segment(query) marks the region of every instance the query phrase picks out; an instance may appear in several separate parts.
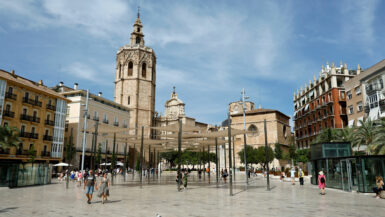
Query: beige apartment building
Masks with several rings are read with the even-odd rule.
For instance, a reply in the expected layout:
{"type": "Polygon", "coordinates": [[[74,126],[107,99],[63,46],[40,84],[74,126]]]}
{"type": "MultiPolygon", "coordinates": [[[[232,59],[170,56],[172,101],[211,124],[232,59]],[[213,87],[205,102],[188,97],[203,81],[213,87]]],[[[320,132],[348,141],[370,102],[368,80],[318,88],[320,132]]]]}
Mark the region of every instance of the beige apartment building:
{"type": "MultiPolygon", "coordinates": [[[[90,93],[88,103],[87,129],[86,138],[85,155],[84,168],[90,168],[91,164],[91,156],[95,148],[97,149],[99,145],[101,145],[103,162],[105,161],[105,157],[107,154],[107,162],[110,162],[113,150],[113,139],[114,135],[113,131],[118,132],[116,142],[115,151],[117,154],[118,161],[122,161],[124,158],[124,151],[126,144],[123,140],[118,137],[126,130],[127,134],[129,130],[128,126],[130,118],[130,109],[127,107],[106,98],[102,97],[102,93],[97,94],[97,95],[90,93]],[[97,136],[93,135],[97,132],[97,136]]],[[[72,133],[73,143],[76,150],[76,154],[72,162],[75,167],[81,167],[83,136],[83,132],[87,91],[85,90],[79,89],[76,83],[73,88],[66,87],[61,82],[58,86],[60,93],[66,98],[72,101],[72,102],[68,104],[67,117],[67,125],[66,136],[68,142],[72,133]]],[[[132,156],[134,150],[133,147],[126,147],[132,156]]],[[[131,159],[130,166],[131,166],[135,159],[131,159]]]]}
{"type": "Polygon", "coordinates": [[[365,114],[364,109],[364,105],[363,88],[360,80],[361,80],[364,75],[365,77],[365,71],[362,71],[359,65],[358,64],[356,72],[356,76],[352,78],[347,81],[345,81],[344,85],[346,92],[347,98],[346,103],[348,119],[348,126],[351,127],[356,126],[360,126],[360,121],[363,121],[364,119],[365,114]]]}

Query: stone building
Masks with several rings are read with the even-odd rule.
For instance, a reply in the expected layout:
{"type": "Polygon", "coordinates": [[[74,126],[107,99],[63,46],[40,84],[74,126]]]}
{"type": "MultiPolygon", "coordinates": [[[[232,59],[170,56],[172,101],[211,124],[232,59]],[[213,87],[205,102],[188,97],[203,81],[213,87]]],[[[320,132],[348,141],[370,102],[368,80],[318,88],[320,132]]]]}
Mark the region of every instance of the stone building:
{"type": "MultiPolygon", "coordinates": [[[[269,146],[274,149],[276,143],[282,144],[282,149],[286,151],[290,141],[291,131],[289,121],[290,117],[277,110],[260,108],[251,110],[245,112],[246,128],[250,133],[246,134],[246,144],[251,146],[257,148],[261,146],[265,146],[264,119],[266,119],[267,134],[267,141],[269,146]]],[[[238,135],[234,137],[235,165],[237,168],[244,165],[240,161],[238,154],[244,147],[244,135],[238,135]]],[[[231,115],[231,127],[236,129],[244,130],[244,125],[243,112],[242,111],[231,115]]],[[[281,166],[286,166],[286,164],[275,159],[270,166],[273,168],[281,168],[281,166]]]]}
{"type": "MultiPolygon", "coordinates": [[[[127,107],[103,97],[101,92],[98,94],[89,93],[86,137],[85,154],[84,168],[90,168],[91,164],[91,156],[98,148],[99,144],[101,145],[103,162],[107,155],[107,162],[110,162],[113,150],[113,133],[103,133],[103,131],[113,131],[120,132],[126,129],[128,130],[128,126],[130,119],[130,109],[127,107]],[[94,136],[97,131],[96,137],[94,136]]],[[[68,104],[67,117],[67,123],[66,138],[68,143],[72,134],[72,140],[76,153],[71,163],[76,167],[81,168],[81,164],[83,145],[83,132],[87,91],[78,88],[78,84],[76,82],[73,88],[67,87],[61,83],[57,86],[59,92],[67,99],[72,101],[68,104]]],[[[116,142],[115,151],[117,155],[118,162],[124,160],[124,153],[125,145],[124,141],[118,140],[116,142]]],[[[134,148],[129,149],[130,154],[133,154],[134,148]]],[[[130,163],[131,167],[133,163],[133,158],[130,163]]]]}
{"type": "Polygon", "coordinates": [[[344,83],[355,76],[357,72],[356,70],[348,70],[346,63],[344,66],[341,62],[339,67],[333,64],[332,62],[331,67],[327,62],[326,67],[322,66],[322,70],[319,73],[318,80],[314,75],[314,81],[309,80],[309,83],[295,92],[293,101],[294,105],[294,113],[293,117],[295,125],[295,135],[296,143],[298,148],[308,148],[317,135],[324,129],[331,128],[343,128],[348,125],[348,121],[346,109],[346,94],[344,86],[344,83]]]}
{"type": "MultiPolygon", "coordinates": [[[[156,55],[152,48],[145,46],[143,27],[138,13],[137,18],[133,26],[133,30],[131,34],[130,44],[122,46],[118,51],[116,58],[115,81],[115,92],[114,101],[130,109],[130,117],[129,128],[132,129],[140,128],[141,126],[145,126],[145,134],[148,138],[152,132],[149,127],[154,126],[155,102],[156,72],[156,55]]],[[[137,130],[133,130],[132,133],[137,133],[137,130]]]]}
{"type": "Polygon", "coordinates": [[[35,82],[15,74],[14,70],[11,73],[0,69],[0,122],[1,126],[5,126],[16,127],[19,131],[19,135],[22,142],[16,147],[12,147],[6,150],[0,150],[0,161],[25,162],[29,160],[31,156],[35,156],[35,162],[39,162],[58,163],[63,156],[63,150],[65,123],[65,119],[67,104],[70,101],[44,85],[43,81],[35,82]]]}

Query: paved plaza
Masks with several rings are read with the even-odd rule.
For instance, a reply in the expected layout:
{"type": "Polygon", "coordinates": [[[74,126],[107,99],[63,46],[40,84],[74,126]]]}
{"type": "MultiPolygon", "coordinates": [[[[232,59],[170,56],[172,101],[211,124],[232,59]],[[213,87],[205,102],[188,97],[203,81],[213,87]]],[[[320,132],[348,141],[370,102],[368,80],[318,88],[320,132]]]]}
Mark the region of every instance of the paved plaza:
{"type": "Polygon", "coordinates": [[[272,191],[266,191],[266,180],[262,177],[252,177],[247,191],[244,190],[244,180],[241,173],[236,175],[237,180],[234,187],[234,196],[230,197],[228,186],[221,182],[217,189],[213,176],[209,185],[207,177],[205,182],[197,180],[196,176],[192,176],[188,189],[181,192],[177,192],[174,174],[168,174],[164,173],[161,180],[145,179],[141,188],[136,180],[132,180],[130,175],[125,183],[120,177],[110,191],[111,195],[106,203],[102,204],[100,199],[95,194],[91,205],[87,204],[83,188],[77,187],[75,183],[70,183],[70,189],[65,189],[65,182],[58,183],[56,180],[50,185],[19,188],[14,189],[0,188],[0,216],[88,216],[135,216],[154,217],[159,213],[162,217],[203,216],[329,216],[384,216],[385,210],[385,200],[377,199],[371,194],[360,194],[331,189],[327,189],[327,194],[323,196],[319,195],[317,187],[307,183],[303,187],[297,183],[294,187],[288,182],[281,182],[275,179],[271,181],[272,191]]]}

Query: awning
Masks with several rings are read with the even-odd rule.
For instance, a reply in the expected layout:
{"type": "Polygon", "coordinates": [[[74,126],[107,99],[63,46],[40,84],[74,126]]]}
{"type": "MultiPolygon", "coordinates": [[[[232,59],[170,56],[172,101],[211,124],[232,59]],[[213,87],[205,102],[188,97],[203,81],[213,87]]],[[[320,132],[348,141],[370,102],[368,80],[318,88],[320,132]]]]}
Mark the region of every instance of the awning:
{"type": "Polygon", "coordinates": [[[357,126],[361,126],[361,121],[363,121],[363,117],[359,117],[358,119],[357,117],[357,126]]]}
{"type": "Polygon", "coordinates": [[[309,108],[309,104],[306,104],[305,109],[306,112],[309,108]]]}
{"type": "Polygon", "coordinates": [[[314,90],[310,91],[309,95],[311,98],[314,94],[314,91],[312,91],[314,90]]]}
{"type": "Polygon", "coordinates": [[[379,107],[374,107],[376,108],[371,108],[369,113],[368,118],[370,118],[370,120],[376,120],[378,119],[379,111],[379,107]]]}
{"type": "Polygon", "coordinates": [[[348,125],[349,127],[353,127],[354,125],[355,120],[349,120],[348,125]]]}

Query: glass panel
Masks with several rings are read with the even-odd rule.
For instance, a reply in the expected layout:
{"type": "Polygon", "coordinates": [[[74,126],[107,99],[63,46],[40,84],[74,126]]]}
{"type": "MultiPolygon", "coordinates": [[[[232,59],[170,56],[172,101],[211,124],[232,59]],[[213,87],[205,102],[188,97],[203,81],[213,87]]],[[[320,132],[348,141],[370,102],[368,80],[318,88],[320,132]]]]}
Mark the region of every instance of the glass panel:
{"type": "Polygon", "coordinates": [[[336,159],[329,159],[328,162],[327,181],[327,187],[342,189],[341,180],[342,179],[341,174],[341,167],[340,160],[336,159]]]}
{"type": "Polygon", "coordinates": [[[363,188],[364,192],[372,192],[372,188],[376,186],[375,179],[376,176],[383,176],[383,164],[381,159],[379,158],[365,158],[361,160],[365,161],[364,162],[363,169],[363,174],[364,184],[363,188]]]}

